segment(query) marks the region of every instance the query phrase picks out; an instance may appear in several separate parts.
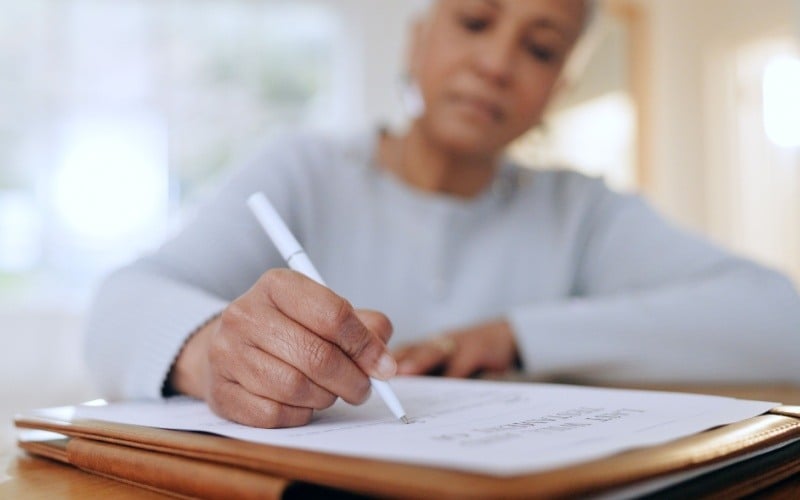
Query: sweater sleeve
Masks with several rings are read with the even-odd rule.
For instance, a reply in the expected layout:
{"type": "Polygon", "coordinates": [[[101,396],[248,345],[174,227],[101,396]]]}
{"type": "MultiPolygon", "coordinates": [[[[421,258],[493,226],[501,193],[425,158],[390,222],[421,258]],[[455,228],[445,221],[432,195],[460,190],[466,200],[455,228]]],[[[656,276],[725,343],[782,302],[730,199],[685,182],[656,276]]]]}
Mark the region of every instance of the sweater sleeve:
{"type": "Polygon", "coordinates": [[[515,332],[523,362],[530,372],[542,375],[568,374],[603,380],[617,381],[800,381],[797,365],[800,354],[800,298],[787,278],[778,273],[727,253],[697,236],[677,229],[661,218],[638,197],[616,194],[596,182],[581,234],[576,237],[579,246],[574,295],[563,301],[520,306],[510,311],[509,320],[515,332]]]}
{"type": "Polygon", "coordinates": [[[95,299],[87,325],[86,360],[98,387],[106,397],[111,399],[132,398],[161,398],[163,384],[175,358],[190,334],[225,308],[228,301],[201,288],[190,286],[180,280],[165,275],[144,260],[115,272],[104,281],[95,299]]]}
{"type": "Polygon", "coordinates": [[[297,224],[297,210],[302,210],[302,203],[288,203],[295,195],[298,183],[301,144],[293,144],[288,140],[275,140],[236,171],[180,231],[159,249],[112,274],[103,281],[97,291],[88,316],[84,350],[88,367],[104,395],[110,398],[160,398],[165,379],[177,355],[188,337],[245,291],[269,268],[284,265],[282,260],[247,208],[245,199],[256,190],[263,190],[291,225],[297,224]]]}

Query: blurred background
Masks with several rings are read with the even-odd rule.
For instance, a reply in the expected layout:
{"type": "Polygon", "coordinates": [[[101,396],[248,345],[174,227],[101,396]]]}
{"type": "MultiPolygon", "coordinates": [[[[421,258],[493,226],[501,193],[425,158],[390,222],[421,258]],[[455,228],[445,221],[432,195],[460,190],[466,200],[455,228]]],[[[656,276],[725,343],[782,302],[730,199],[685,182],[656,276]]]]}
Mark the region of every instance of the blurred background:
{"type": "MultiPolygon", "coordinates": [[[[332,132],[403,122],[399,96],[407,25],[422,2],[393,0],[0,0],[0,417],[5,424],[14,410],[81,401],[96,396],[80,362],[81,320],[98,277],[156,245],[190,213],[198,200],[243,156],[282,128],[309,127],[332,132]]],[[[616,189],[641,192],[668,217],[742,254],[784,271],[800,284],[800,0],[608,0],[567,67],[568,88],[553,108],[544,126],[519,139],[510,153],[533,168],[568,166],[604,178],[616,189]]]]}

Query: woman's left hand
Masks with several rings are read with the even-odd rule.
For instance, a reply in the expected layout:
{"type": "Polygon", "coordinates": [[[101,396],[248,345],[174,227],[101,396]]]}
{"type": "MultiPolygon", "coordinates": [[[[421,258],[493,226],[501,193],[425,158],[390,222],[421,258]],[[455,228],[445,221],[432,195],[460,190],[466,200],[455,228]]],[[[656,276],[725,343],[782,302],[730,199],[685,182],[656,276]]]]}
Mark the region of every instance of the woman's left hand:
{"type": "Polygon", "coordinates": [[[504,320],[498,320],[467,328],[448,332],[424,341],[400,347],[393,355],[398,363],[398,375],[440,374],[450,377],[466,377],[480,373],[502,373],[516,367],[518,356],[516,342],[510,325],[504,320]]]}

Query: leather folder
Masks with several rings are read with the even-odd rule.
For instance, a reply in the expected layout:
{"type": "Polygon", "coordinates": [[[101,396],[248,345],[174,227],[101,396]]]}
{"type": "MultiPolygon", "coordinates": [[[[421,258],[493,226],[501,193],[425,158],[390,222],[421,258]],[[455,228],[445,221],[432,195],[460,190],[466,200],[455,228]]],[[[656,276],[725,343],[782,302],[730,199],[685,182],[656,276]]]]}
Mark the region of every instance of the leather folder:
{"type": "Polygon", "coordinates": [[[550,470],[509,477],[499,477],[432,467],[340,456],[247,442],[203,433],[169,430],[99,421],[70,419],[68,408],[42,410],[18,416],[14,421],[20,432],[19,446],[29,453],[73,465],[86,471],[180,497],[227,498],[332,498],[353,496],[419,498],[550,498],[583,497],[606,494],[638,496],[654,493],[678,497],[738,497],[753,493],[800,472],[800,406],[781,406],[765,414],[659,445],[627,451],[601,459],[550,470]],[[48,431],[45,438],[26,437],[26,430],[48,431]]]}

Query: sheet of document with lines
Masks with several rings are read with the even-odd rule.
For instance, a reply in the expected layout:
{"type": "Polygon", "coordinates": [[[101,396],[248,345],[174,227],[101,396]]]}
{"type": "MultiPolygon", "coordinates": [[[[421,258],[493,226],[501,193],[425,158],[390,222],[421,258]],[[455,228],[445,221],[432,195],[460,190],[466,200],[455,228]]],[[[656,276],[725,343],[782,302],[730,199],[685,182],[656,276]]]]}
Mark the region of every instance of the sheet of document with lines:
{"type": "Polygon", "coordinates": [[[172,429],[205,431],[243,440],[338,454],[450,468],[502,476],[533,472],[597,458],[628,449],[656,444],[761,414],[774,407],[776,403],[740,400],[714,396],[554,385],[419,377],[397,377],[390,382],[412,421],[406,425],[396,420],[375,394],[365,405],[351,406],[341,401],[321,412],[307,426],[287,429],[261,429],[242,426],[217,417],[201,402],[185,398],[175,398],[165,401],[143,401],[114,403],[104,406],[80,406],[73,418],[88,418],[172,429]]]}

